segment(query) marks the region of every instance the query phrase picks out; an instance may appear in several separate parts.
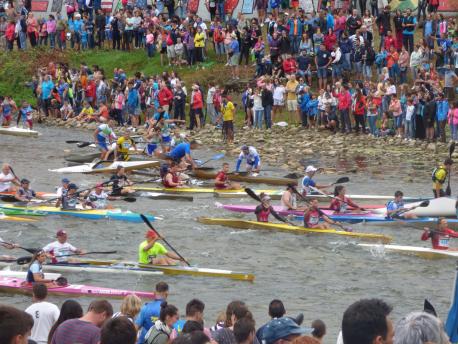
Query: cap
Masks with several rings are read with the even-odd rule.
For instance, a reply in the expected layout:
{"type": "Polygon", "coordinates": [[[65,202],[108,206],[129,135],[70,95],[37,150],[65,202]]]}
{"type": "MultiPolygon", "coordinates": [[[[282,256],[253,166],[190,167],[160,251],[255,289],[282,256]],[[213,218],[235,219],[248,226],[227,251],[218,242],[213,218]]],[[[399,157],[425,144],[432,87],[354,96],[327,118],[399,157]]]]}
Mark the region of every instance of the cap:
{"type": "Polygon", "coordinates": [[[70,180],[67,178],[62,178],[61,182],[64,183],[70,183],[70,180]]]}
{"type": "Polygon", "coordinates": [[[250,150],[248,149],[250,148],[246,145],[244,145],[240,148],[244,151],[250,150]]]}
{"type": "Polygon", "coordinates": [[[25,184],[25,183],[29,184],[30,182],[28,179],[24,178],[20,181],[21,184],[25,184]]]}
{"type": "Polygon", "coordinates": [[[283,317],[274,319],[266,324],[263,333],[263,341],[267,344],[272,344],[281,339],[287,338],[289,336],[295,334],[299,335],[312,333],[313,329],[309,328],[301,327],[297,324],[289,317],[283,317]]]}
{"type": "Polygon", "coordinates": [[[65,230],[61,229],[57,231],[56,236],[57,237],[65,235],[67,235],[67,232],[65,230]]]}
{"type": "Polygon", "coordinates": [[[261,201],[264,202],[272,200],[271,199],[271,197],[267,195],[266,195],[262,197],[261,201]]]}
{"type": "Polygon", "coordinates": [[[158,237],[155,231],[154,231],[150,229],[150,230],[147,231],[145,235],[146,238],[156,238],[158,237]]]}
{"type": "Polygon", "coordinates": [[[317,171],[317,167],[316,169],[313,165],[309,165],[308,167],[307,165],[305,172],[307,173],[311,172],[315,172],[317,171]]]}
{"type": "Polygon", "coordinates": [[[69,183],[68,189],[72,189],[77,190],[78,188],[76,184],[72,183],[70,185],[69,183]]]}
{"type": "Polygon", "coordinates": [[[98,183],[97,185],[96,183],[96,188],[103,188],[104,186],[104,184],[102,183],[98,183]]]}

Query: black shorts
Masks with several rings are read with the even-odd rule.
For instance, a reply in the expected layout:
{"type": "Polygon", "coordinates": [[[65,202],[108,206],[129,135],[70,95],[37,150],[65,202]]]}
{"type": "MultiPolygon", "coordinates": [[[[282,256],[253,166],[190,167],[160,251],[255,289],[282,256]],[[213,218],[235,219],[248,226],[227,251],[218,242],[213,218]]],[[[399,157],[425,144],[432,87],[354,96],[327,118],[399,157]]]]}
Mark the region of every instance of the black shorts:
{"type": "Polygon", "coordinates": [[[223,121],[223,130],[224,132],[233,131],[233,121],[223,121]]]}

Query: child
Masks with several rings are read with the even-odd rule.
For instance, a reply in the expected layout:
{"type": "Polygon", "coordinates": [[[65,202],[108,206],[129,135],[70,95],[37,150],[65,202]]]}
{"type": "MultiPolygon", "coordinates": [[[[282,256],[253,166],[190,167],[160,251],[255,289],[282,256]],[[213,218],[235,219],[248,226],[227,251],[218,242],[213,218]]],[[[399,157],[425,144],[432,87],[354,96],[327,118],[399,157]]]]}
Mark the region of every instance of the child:
{"type": "Polygon", "coordinates": [[[315,95],[311,93],[310,95],[310,99],[306,106],[306,111],[308,114],[310,122],[310,128],[315,127],[316,118],[318,111],[318,100],[317,100],[315,95]]]}
{"type": "Polygon", "coordinates": [[[83,50],[88,48],[88,33],[85,25],[82,26],[81,39],[81,45],[83,50]]]}
{"type": "Polygon", "coordinates": [[[256,88],[254,93],[253,96],[253,101],[254,121],[254,127],[258,129],[262,129],[262,125],[264,113],[264,109],[262,105],[261,90],[258,88],[256,88]]]}
{"type": "Polygon", "coordinates": [[[63,105],[60,109],[61,118],[65,121],[66,120],[69,118],[73,117],[74,113],[73,109],[68,100],[64,100],[64,104],[63,105]]]}
{"type": "Polygon", "coordinates": [[[331,130],[331,132],[335,134],[336,133],[336,129],[338,125],[338,119],[336,114],[334,110],[333,112],[331,105],[326,105],[325,110],[325,116],[327,124],[326,123],[326,128],[331,130]]]}
{"type": "Polygon", "coordinates": [[[376,124],[377,117],[378,111],[377,112],[378,105],[377,107],[376,101],[372,95],[367,96],[367,118],[369,123],[370,133],[373,136],[375,136],[377,131],[376,124]]]}
{"type": "Polygon", "coordinates": [[[415,122],[414,115],[415,107],[413,103],[413,99],[409,98],[407,101],[406,111],[405,126],[405,140],[409,140],[413,139],[415,135],[414,130],[414,120],[415,122]]]}
{"type": "Polygon", "coordinates": [[[448,113],[448,120],[451,130],[451,140],[455,142],[458,142],[458,101],[454,101],[453,108],[450,109],[448,113]]]}
{"type": "Polygon", "coordinates": [[[232,144],[234,139],[233,126],[233,122],[235,114],[235,107],[233,103],[231,101],[228,95],[224,95],[221,109],[223,120],[223,136],[226,141],[228,144],[232,144]]]}
{"type": "Polygon", "coordinates": [[[85,100],[83,103],[83,108],[80,113],[76,118],[78,120],[82,120],[85,122],[90,122],[94,114],[94,111],[89,102],[85,100]]]}
{"type": "Polygon", "coordinates": [[[17,125],[18,125],[20,120],[22,120],[22,126],[31,129],[33,128],[33,110],[29,104],[25,101],[22,101],[22,105],[20,109],[19,110],[17,121],[17,125]]]}
{"type": "Polygon", "coordinates": [[[308,92],[308,87],[304,87],[300,92],[298,99],[299,106],[301,115],[302,127],[304,128],[308,128],[308,126],[307,105],[310,99],[310,95],[308,92]]]}

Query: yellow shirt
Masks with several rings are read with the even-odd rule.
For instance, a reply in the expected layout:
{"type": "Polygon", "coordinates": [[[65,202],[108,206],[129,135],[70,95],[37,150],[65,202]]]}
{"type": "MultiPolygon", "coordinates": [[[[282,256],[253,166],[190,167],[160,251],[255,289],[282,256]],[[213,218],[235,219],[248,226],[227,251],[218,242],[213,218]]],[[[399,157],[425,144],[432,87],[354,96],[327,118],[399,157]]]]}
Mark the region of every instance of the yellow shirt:
{"type": "Polygon", "coordinates": [[[167,249],[160,243],[156,242],[154,244],[148,251],[144,251],[143,248],[147,246],[148,242],[145,240],[139,245],[139,249],[138,254],[139,254],[138,261],[141,264],[149,264],[150,262],[150,258],[155,258],[159,256],[165,255],[167,253],[167,249]]]}
{"type": "Polygon", "coordinates": [[[296,90],[299,84],[297,80],[293,81],[289,80],[286,85],[287,95],[287,100],[297,100],[296,90]]]}
{"type": "Polygon", "coordinates": [[[442,186],[445,182],[448,174],[447,171],[444,166],[440,166],[435,172],[434,174],[435,178],[435,181],[433,181],[433,187],[434,189],[438,188],[442,188],[442,186]]]}
{"type": "Polygon", "coordinates": [[[197,32],[195,35],[194,40],[194,44],[196,48],[203,48],[205,44],[205,34],[204,36],[203,32],[199,33],[197,32]]]}
{"type": "Polygon", "coordinates": [[[117,141],[117,147],[119,152],[123,154],[127,154],[129,153],[129,149],[132,145],[132,141],[131,139],[127,139],[123,136],[121,136],[117,141]]]}
{"type": "Polygon", "coordinates": [[[227,106],[222,105],[223,122],[224,121],[233,121],[234,119],[234,112],[235,108],[232,102],[230,101],[228,101],[226,105],[227,106]]]}

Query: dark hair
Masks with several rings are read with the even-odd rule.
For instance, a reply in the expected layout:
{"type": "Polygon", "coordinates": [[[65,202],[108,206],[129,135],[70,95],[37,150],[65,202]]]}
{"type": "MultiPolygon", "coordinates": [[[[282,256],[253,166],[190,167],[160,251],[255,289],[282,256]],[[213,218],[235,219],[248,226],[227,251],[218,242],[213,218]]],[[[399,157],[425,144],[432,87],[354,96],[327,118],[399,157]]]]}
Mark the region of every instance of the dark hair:
{"type": "Polygon", "coordinates": [[[189,317],[193,316],[197,313],[203,313],[205,308],[205,304],[200,300],[198,299],[193,299],[189,301],[186,306],[186,316],[189,317]]]}
{"type": "Polygon", "coordinates": [[[249,318],[243,318],[235,322],[233,332],[237,343],[240,343],[246,341],[249,337],[255,330],[255,323],[253,319],[249,318]]]}
{"type": "Polygon", "coordinates": [[[225,327],[229,327],[233,325],[231,322],[231,317],[234,312],[234,308],[243,305],[244,307],[245,303],[242,301],[237,300],[230,302],[227,306],[226,310],[226,314],[225,327]]]}
{"type": "Polygon", "coordinates": [[[245,317],[252,318],[252,315],[245,304],[241,305],[237,305],[233,310],[233,314],[235,317],[237,321],[245,317]]]}
{"type": "Polygon", "coordinates": [[[81,306],[77,301],[73,300],[66,300],[62,305],[59,317],[52,327],[49,333],[48,338],[48,343],[51,343],[52,338],[55,331],[60,324],[67,320],[71,319],[80,318],[83,314],[83,310],[81,306]]]}
{"type": "Polygon", "coordinates": [[[337,185],[336,187],[335,185],[334,196],[338,196],[341,191],[342,189],[343,191],[344,186],[342,185],[337,185]]]}
{"type": "Polygon", "coordinates": [[[11,343],[13,338],[19,335],[25,335],[33,326],[34,322],[32,316],[25,312],[9,306],[5,306],[1,305],[0,308],[0,343],[11,343]]]}
{"type": "Polygon", "coordinates": [[[318,338],[322,338],[326,333],[326,326],[324,322],[322,320],[318,319],[312,322],[311,326],[313,329],[312,336],[318,338]]]}
{"type": "Polygon", "coordinates": [[[362,299],[350,305],[344,313],[342,323],[342,330],[343,340],[345,344],[371,344],[376,336],[382,336],[383,339],[386,339],[388,330],[386,318],[391,312],[392,308],[382,300],[378,299],[362,299]]]}
{"type": "Polygon", "coordinates": [[[202,331],[194,331],[194,332],[190,334],[191,338],[191,343],[194,344],[205,344],[209,342],[210,340],[210,338],[202,331]]]}
{"type": "Polygon", "coordinates": [[[189,320],[187,320],[184,325],[182,329],[182,333],[192,333],[196,331],[203,331],[204,329],[203,324],[197,321],[189,320]]]}
{"type": "Polygon", "coordinates": [[[394,197],[398,197],[403,196],[403,192],[399,190],[395,192],[394,197]]]}
{"type": "Polygon", "coordinates": [[[100,336],[100,344],[135,344],[137,337],[137,332],[133,323],[127,317],[121,316],[120,317],[112,318],[105,322],[101,329],[100,336]]]}
{"type": "Polygon", "coordinates": [[[35,283],[33,286],[33,293],[34,297],[38,300],[44,300],[47,296],[47,294],[48,290],[46,285],[42,283],[35,283]]]}
{"type": "Polygon", "coordinates": [[[278,299],[275,299],[271,301],[269,305],[269,316],[273,318],[279,318],[283,317],[286,312],[284,305],[282,301],[278,299]]]}
{"type": "Polygon", "coordinates": [[[163,293],[168,291],[169,289],[168,283],[160,281],[162,282],[157,283],[155,288],[156,292],[163,293]]]}
{"type": "Polygon", "coordinates": [[[444,162],[444,165],[451,165],[453,164],[453,160],[450,158],[446,158],[444,162]]]}
{"type": "Polygon", "coordinates": [[[113,314],[113,308],[111,304],[106,300],[96,300],[91,302],[88,308],[88,312],[93,312],[99,314],[104,313],[104,311],[107,315],[107,317],[111,317],[113,314]]]}
{"type": "Polygon", "coordinates": [[[173,316],[177,314],[178,312],[178,308],[173,305],[169,304],[166,302],[162,302],[161,307],[159,319],[160,320],[163,322],[165,322],[167,316],[173,316]]]}

